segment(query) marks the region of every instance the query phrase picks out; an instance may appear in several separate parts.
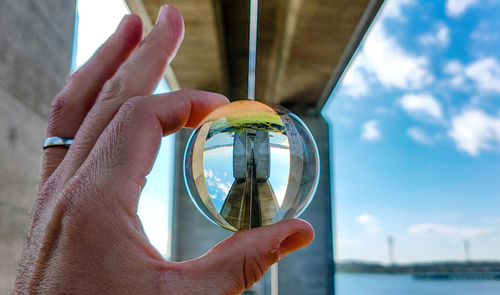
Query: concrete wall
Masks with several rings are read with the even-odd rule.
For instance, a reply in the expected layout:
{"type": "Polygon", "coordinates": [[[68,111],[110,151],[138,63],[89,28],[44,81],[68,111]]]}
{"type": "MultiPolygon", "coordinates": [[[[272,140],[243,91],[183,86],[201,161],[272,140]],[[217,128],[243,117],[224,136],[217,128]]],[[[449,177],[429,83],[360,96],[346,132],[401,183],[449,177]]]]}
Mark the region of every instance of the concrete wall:
{"type": "Polygon", "coordinates": [[[70,67],[74,21],[75,1],[65,0],[0,0],[0,212],[0,293],[12,290],[18,261],[23,245],[28,226],[31,208],[37,189],[42,150],[41,144],[45,134],[46,123],[50,110],[50,103],[55,94],[59,91],[64,82],[70,67]]]}

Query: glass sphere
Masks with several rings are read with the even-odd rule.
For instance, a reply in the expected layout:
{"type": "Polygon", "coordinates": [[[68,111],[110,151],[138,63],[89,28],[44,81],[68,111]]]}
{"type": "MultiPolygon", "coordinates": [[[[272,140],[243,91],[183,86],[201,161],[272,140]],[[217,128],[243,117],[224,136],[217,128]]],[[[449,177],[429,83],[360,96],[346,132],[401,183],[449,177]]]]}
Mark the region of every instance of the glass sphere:
{"type": "Polygon", "coordinates": [[[315,141],[307,127],[296,115],[281,107],[250,100],[241,100],[223,106],[213,111],[194,132],[189,139],[184,156],[184,178],[189,193],[196,206],[208,219],[225,228],[234,231],[273,224],[283,219],[296,217],[304,211],[312,199],[317,187],[319,175],[319,156],[315,141]]]}

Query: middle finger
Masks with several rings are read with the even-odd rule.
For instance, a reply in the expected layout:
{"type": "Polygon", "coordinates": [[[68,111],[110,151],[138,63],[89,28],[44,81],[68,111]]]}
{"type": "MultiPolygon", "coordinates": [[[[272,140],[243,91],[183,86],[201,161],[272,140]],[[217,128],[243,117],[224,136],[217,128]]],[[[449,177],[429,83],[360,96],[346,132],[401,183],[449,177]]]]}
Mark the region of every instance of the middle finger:
{"type": "Polygon", "coordinates": [[[163,6],[160,11],[156,25],[148,36],[126,62],[122,64],[116,73],[104,86],[102,91],[99,95],[96,103],[90,111],[77,134],[73,145],[63,163],[65,178],[70,178],[85,160],[102,132],[112,119],[124,102],[133,97],[151,94],[161,78],[166,67],[176,54],[184,35],[184,26],[182,16],[178,10],[169,6],[163,6]]]}

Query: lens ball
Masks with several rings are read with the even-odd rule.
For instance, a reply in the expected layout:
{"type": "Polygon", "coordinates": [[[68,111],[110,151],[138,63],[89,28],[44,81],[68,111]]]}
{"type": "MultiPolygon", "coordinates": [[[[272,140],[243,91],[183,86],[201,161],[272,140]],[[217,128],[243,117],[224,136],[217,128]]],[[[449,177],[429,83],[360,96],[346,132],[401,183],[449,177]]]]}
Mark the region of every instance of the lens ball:
{"type": "Polygon", "coordinates": [[[211,221],[229,230],[235,231],[263,226],[275,223],[283,219],[299,216],[306,208],[312,199],[317,187],[319,175],[319,154],[311,133],[303,122],[294,114],[282,107],[251,100],[241,100],[223,106],[213,111],[194,132],[189,139],[184,156],[184,178],[190,196],[198,209],[211,221]]]}

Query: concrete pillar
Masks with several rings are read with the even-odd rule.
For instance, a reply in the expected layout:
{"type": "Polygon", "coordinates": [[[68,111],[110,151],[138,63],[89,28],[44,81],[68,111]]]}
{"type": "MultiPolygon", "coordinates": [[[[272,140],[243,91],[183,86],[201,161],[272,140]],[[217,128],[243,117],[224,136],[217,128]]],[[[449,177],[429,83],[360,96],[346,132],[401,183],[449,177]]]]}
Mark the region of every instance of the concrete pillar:
{"type": "Polygon", "coordinates": [[[304,219],[311,223],[315,230],[315,239],[311,245],[292,254],[280,260],[278,264],[278,282],[279,294],[299,294],[303,295],[334,294],[334,276],[332,225],[332,208],[330,168],[330,148],[329,127],[326,121],[320,115],[296,112],[297,115],[304,121],[311,131],[316,140],[320,156],[320,180],[316,194],[310,205],[300,218],[304,219]]]}
{"type": "Polygon", "coordinates": [[[0,7],[0,218],[0,289],[0,293],[9,294],[13,289],[18,261],[22,251],[30,218],[30,212],[37,190],[42,150],[41,145],[45,135],[51,100],[61,88],[70,69],[74,23],[75,1],[61,0],[48,0],[44,1],[30,0],[0,0],[0,7]]]}
{"type": "MultiPolygon", "coordinates": [[[[175,261],[181,261],[191,259],[200,256],[224,239],[232,235],[232,232],[224,229],[219,226],[214,224],[207,219],[198,211],[188,195],[184,182],[183,173],[183,157],[186,144],[192,131],[191,129],[183,129],[176,134],[175,155],[174,184],[173,216],[172,241],[172,252],[171,259],[175,261]]],[[[265,293],[263,288],[264,284],[260,283],[251,288],[253,293],[248,294],[270,295],[270,293],[265,293]]],[[[269,281],[267,274],[265,280],[269,281]]]]}

